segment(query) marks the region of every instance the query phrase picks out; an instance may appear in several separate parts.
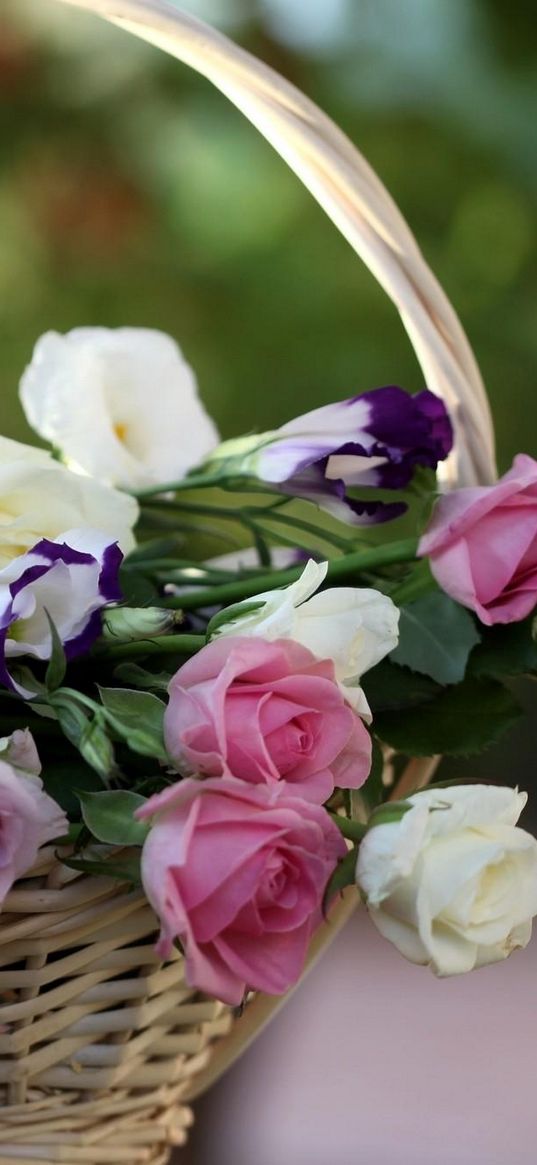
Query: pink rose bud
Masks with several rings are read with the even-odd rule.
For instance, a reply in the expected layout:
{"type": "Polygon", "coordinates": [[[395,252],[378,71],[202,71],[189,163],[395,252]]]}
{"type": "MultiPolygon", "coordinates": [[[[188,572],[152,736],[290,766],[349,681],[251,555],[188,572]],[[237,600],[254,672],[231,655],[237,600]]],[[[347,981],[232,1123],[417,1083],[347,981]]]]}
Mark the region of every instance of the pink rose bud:
{"type": "Polygon", "coordinates": [[[163,959],[169,957],[174,939],[178,936],[185,950],[187,982],[192,986],[235,1006],[240,1003],[249,988],[280,995],[296,982],[302,970],[310,936],[322,919],[321,906],[326,887],[338,860],[348,851],[339,831],[323,808],[292,796],[288,786],[249,785],[228,777],[199,781],[187,778],[152,797],[135,815],[143,819],[156,815],[142,852],[142,880],[147,897],[161,920],[161,934],[156,950],[163,959]]]}
{"type": "Polygon", "coordinates": [[[168,753],[178,769],[207,776],[233,776],[251,783],[271,785],[285,779],[299,796],[322,803],[332,794],[334,787],[357,788],[365,782],[371,767],[371,738],[359,717],[350,708],[336,683],[333,661],[317,660],[309,650],[289,638],[268,642],[260,637],[227,637],[213,641],[179,669],[169,685],[170,698],[164,721],[165,740],[168,753]]]}
{"type": "Polygon", "coordinates": [[[35,863],[40,846],[67,833],[68,823],[64,813],[54,800],[44,790],[40,778],[16,771],[11,764],[0,761],[0,905],[17,878],[25,874],[35,863]]]}
{"type": "Polygon", "coordinates": [[[431,522],[419,545],[419,555],[429,556],[432,573],[442,589],[461,604],[474,610],[484,624],[509,623],[523,620],[537,604],[537,461],[524,454],[518,454],[511,469],[494,486],[458,489],[440,498],[436,505],[431,522]]]}

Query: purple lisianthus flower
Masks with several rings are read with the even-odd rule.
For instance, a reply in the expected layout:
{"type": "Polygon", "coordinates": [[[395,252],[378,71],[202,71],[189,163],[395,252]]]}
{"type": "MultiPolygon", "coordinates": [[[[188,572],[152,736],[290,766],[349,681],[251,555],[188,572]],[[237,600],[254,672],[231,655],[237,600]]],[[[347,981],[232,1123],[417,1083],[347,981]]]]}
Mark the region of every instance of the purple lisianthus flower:
{"type": "Polygon", "coordinates": [[[43,660],[49,659],[52,651],[52,639],[48,615],[56,627],[68,660],[86,652],[100,632],[101,624],[100,610],[106,603],[122,598],[118,582],[118,572],[123,556],[116,543],[109,543],[109,536],[100,531],[89,529],[70,530],[55,540],[42,539],[27,553],[16,558],[0,571],[0,683],[23,694],[10,675],[7,661],[23,655],[43,660]]]}
{"type": "Polygon", "coordinates": [[[410,482],[416,465],[433,469],[450,452],[453,437],[451,424],[443,402],[427,389],[413,397],[397,386],[387,386],[312,411],[282,426],[261,445],[255,455],[255,474],[264,481],[275,484],[284,492],[313,501],[342,520],[359,525],[373,524],[397,517],[407,508],[403,502],[387,503],[375,500],[357,500],[346,492],[350,488],[402,489],[410,482]]]}

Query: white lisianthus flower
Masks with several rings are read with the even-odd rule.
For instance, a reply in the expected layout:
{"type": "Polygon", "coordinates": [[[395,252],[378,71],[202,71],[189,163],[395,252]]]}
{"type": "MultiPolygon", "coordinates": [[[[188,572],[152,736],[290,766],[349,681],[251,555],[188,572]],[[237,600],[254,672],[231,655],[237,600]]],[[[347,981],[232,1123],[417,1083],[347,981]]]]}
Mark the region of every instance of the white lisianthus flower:
{"type": "Polygon", "coordinates": [[[90,527],[109,535],[111,541],[117,541],[125,554],[134,546],[133,528],[138,516],[138,504],[128,495],[87,477],[74,474],[54,460],[48,452],[0,436],[0,569],[20,555],[25,553],[43,538],[55,539],[65,531],[73,528],[90,527]]]}
{"type": "Polygon", "coordinates": [[[85,529],[68,531],[58,540],[41,539],[31,551],[14,559],[0,571],[0,683],[25,695],[25,690],[12,679],[8,662],[21,656],[30,656],[42,660],[51,659],[53,644],[49,618],[53,621],[68,660],[87,652],[101,631],[101,613],[106,604],[122,599],[118,576],[122,555],[116,543],[110,543],[108,537],[100,531],[85,529]]]}
{"type": "Polygon", "coordinates": [[[531,938],[532,918],[537,912],[537,840],[516,825],[528,796],[510,788],[481,785],[466,785],[424,790],[408,798],[411,807],[399,821],[371,826],[360,846],[356,872],[357,883],[367,902],[369,913],[378,930],[411,962],[428,965],[439,976],[458,974],[506,958],[514,949],[525,947],[531,938]]]}
{"type": "Polygon", "coordinates": [[[334,587],[315,595],[326,576],[328,564],[309,560],[299,579],[288,587],[255,595],[247,602],[262,604],[259,608],[241,616],[239,604],[231,619],[217,627],[216,635],[255,635],[270,640],[291,638],[305,646],[318,658],[333,660],[337,679],[343,688],[345,697],[358,713],[368,719],[372,718],[369,706],[359,682],[363,674],[397,646],[399,612],[392,600],[378,591],[370,588],[334,587]]]}
{"type": "Polygon", "coordinates": [[[136,489],[182,479],[190,469],[204,459],[220,438],[198,396],[195,376],[172,337],[152,329],[123,327],[116,329],[82,327],[63,335],[48,331],[37,341],[31,362],[23,374],[20,387],[21,401],[29,423],[38,434],[58,448],[70,468],[121,488],[136,489]]]}

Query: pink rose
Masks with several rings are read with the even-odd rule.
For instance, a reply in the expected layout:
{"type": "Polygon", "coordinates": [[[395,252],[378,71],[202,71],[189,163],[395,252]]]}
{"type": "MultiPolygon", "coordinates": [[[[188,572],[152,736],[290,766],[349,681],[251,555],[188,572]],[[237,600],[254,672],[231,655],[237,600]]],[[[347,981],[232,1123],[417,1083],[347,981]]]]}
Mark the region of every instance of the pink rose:
{"type": "Polygon", "coordinates": [[[227,637],[213,641],[178,670],[169,686],[170,699],[164,722],[166,749],[178,768],[207,776],[233,776],[249,782],[271,784],[283,780],[295,786],[299,795],[322,803],[332,794],[334,786],[359,788],[367,778],[371,764],[371,739],[361,720],[346,703],[335,678],[333,661],[318,661],[308,649],[289,639],[268,642],[260,637],[227,637]]]}
{"type": "Polygon", "coordinates": [[[463,605],[473,609],[484,624],[507,623],[523,620],[534,608],[537,602],[537,461],[524,454],[518,454],[511,469],[494,486],[458,489],[440,498],[436,505],[431,522],[419,545],[419,555],[429,556],[432,572],[442,589],[463,605]]]}
{"type": "Polygon", "coordinates": [[[44,792],[40,777],[25,775],[6,762],[0,760],[0,903],[2,902],[15,880],[25,874],[34,864],[41,845],[65,834],[68,829],[68,823],[64,813],[53,799],[44,792]]]}
{"type": "Polygon", "coordinates": [[[181,781],[149,799],[135,816],[144,819],[156,815],[142,852],[142,880],[147,897],[161,920],[161,934],[156,950],[163,959],[169,957],[175,936],[180,938],[185,951],[188,984],[236,1006],[250,988],[281,995],[296,981],[301,973],[311,933],[321,920],[321,905],[327,884],[338,860],[348,852],[339,831],[324,808],[290,795],[289,786],[250,785],[227,776],[203,781],[192,779],[181,781]]]}

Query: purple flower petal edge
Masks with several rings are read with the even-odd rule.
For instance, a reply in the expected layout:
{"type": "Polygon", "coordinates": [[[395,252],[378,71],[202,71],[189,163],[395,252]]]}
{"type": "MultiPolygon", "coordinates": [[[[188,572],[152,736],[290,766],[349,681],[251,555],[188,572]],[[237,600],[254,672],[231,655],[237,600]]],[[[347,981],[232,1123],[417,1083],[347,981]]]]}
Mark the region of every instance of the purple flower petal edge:
{"type": "Polygon", "coordinates": [[[87,620],[81,631],[63,643],[66,658],[70,660],[88,651],[101,631],[101,607],[110,602],[118,601],[123,597],[117,574],[124,556],[116,543],[105,545],[100,556],[76,549],[65,542],[56,542],[43,538],[23,557],[21,573],[8,587],[10,598],[0,616],[0,683],[21,695],[28,695],[14,683],[7,667],[5,651],[10,628],[15,618],[14,601],[23,590],[43,577],[60,562],[69,567],[100,566],[96,594],[100,605],[87,614],[87,620]],[[31,565],[24,567],[24,560],[30,560],[31,565]],[[45,561],[31,561],[34,556],[45,561]]]}
{"type": "Polygon", "coordinates": [[[369,404],[370,416],[367,426],[368,434],[373,437],[375,443],[366,450],[357,444],[354,452],[370,456],[387,458],[387,464],[376,468],[377,485],[382,488],[402,488],[410,482],[415,465],[433,469],[449,454],[453,443],[453,432],[450,420],[442,400],[426,389],[413,397],[397,386],[386,386],[361,395],[358,399],[369,404]]]}
{"type": "Polygon", "coordinates": [[[448,455],[453,443],[453,430],[444,402],[427,389],[413,396],[397,386],[389,385],[321,408],[296,419],[281,429],[279,438],[264,450],[263,459],[268,471],[266,479],[276,483],[279,490],[312,501],[342,520],[358,525],[367,525],[392,520],[406,511],[406,504],[356,499],[347,493],[348,488],[401,490],[408,486],[417,465],[432,469],[448,455]],[[341,470],[336,458],[345,458],[341,470]],[[287,462],[287,478],[281,473],[287,462]]]}
{"type": "Polygon", "coordinates": [[[108,602],[119,601],[124,597],[119,582],[119,571],[124,556],[117,543],[112,543],[107,546],[103,554],[101,571],[99,579],[99,590],[104,599],[108,602]]]}

